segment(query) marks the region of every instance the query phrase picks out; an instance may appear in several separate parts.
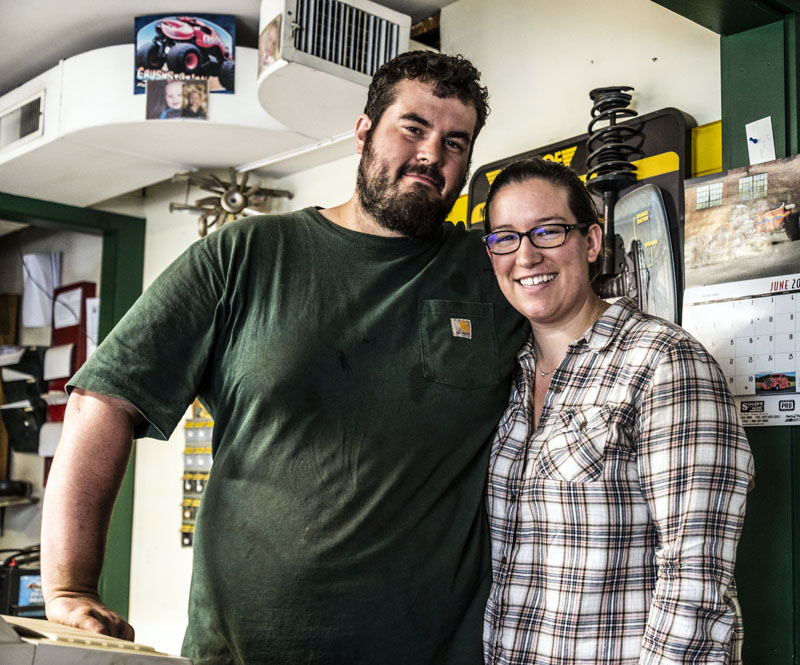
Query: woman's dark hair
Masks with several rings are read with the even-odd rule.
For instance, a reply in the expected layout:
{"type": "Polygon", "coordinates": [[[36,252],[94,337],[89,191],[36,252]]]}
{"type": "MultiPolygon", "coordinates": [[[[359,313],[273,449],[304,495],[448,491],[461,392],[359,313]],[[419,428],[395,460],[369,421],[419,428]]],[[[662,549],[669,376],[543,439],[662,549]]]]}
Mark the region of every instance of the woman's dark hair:
{"type": "Polygon", "coordinates": [[[492,182],[484,210],[484,227],[487,234],[491,232],[489,212],[490,204],[501,189],[512,184],[520,184],[532,179],[542,179],[555,186],[564,188],[567,192],[570,210],[578,223],[588,226],[600,222],[600,216],[596,204],[578,175],[571,169],[563,164],[535,157],[514,161],[503,169],[492,182]]]}
{"type": "MultiPolygon", "coordinates": [[[[560,163],[535,157],[514,161],[503,169],[495,178],[491,185],[484,209],[484,225],[485,233],[491,233],[490,206],[497,194],[505,187],[512,184],[521,184],[530,180],[541,179],[557,187],[567,190],[567,201],[570,209],[578,224],[585,225],[578,229],[585,235],[592,224],[601,224],[601,218],[596,204],[578,175],[570,168],[560,163]]],[[[600,271],[602,250],[601,254],[590,268],[590,276],[593,280],[600,271]]]]}
{"type": "Polygon", "coordinates": [[[480,73],[469,60],[460,55],[452,56],[430,51],[409,51],[398,56],[381,66],[374,75],[368,90],[368,96],[364,112],[370,118],[373,128],[376,127],[386,109],[396,101],[396,85],[403,80],[417,80],[421,82],[433,84],[433,95],[442,98],[457,98],[466,105],[471,105],[475,108],[477,116],[475,130],[472,139],[473,145],[475,139],[483,126],[490,111],[488,103],[488,89],[480,84],[480,73]]]}

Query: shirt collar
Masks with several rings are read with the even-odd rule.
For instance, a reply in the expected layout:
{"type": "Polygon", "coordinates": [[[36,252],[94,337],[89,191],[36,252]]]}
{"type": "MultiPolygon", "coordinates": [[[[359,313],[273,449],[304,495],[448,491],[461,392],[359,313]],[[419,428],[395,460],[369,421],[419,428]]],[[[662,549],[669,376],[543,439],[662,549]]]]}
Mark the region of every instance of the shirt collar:
{"type": "Polygon", "coordinates": [[[526,362],[532,362],[535,358],[535,353],[533,341],[533,333],[531,332],[525,342],[519,350],[516,356],[518,363],[522,364],[526,362]]]}
{"type": "MultiPolygon", "coordinates": [[[[622,297],[615,301],[583,335],[570,344],[570,348],[576,348],[584,344],[592,351],[600,351],[609,346],[637,310],[635,303],[630,298],[622,297]]],[[[517,354],[517,360],[521,363],[526,360],[535,358],[532,332],[517,354]]]]}
{"type": "Polygon", "coordinates": [[[630,298],[622,297],[615,301],[587,331],[576,343],[584,342],[592,351],[601,351],[608,347],[619,335],[626,324],[638,310],[635,304],[630,298]]]}

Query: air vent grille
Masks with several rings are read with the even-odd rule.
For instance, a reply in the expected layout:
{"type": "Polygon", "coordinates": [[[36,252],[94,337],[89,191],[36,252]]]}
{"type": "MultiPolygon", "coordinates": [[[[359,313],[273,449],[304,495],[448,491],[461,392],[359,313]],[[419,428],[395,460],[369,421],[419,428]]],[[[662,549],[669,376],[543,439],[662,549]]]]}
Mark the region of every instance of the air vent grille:
{"type": "Polygon", "coordinates": [[[5,148],[22,140],[33,138],[41,134],[43,130],[42,121],[42,107],[44,92],[36,97],[4,113],[0,118],[0,149],[5,148]]]}
{"type": "Polygon", "coordinates": [[[298,50],[327,61],[370,76],[383,64],[397,55],[399,51],[400,28],[397,24],[336,0],[297,0],[296,22],[294,28],[294,47],[298,50]]]}

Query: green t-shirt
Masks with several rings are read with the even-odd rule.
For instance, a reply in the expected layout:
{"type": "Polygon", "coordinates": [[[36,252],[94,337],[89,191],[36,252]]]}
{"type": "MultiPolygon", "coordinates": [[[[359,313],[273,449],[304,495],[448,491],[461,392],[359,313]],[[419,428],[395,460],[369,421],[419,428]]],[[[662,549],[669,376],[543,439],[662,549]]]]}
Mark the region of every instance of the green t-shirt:
{"type": "Polygon", "coordinates": [[[504,302],[477,234],[445,226],[436,241],[378,237],[342,229],[311,208],[293,214],[240,220],[194,244],[156,280],[73,379],[71,385],[129,400],[149,421],[136,434],[166,438],[198,393],[214,417],[212,473],[203,496],[194,539],[194,566],[184,653],[198,665],[245,663],[372,665],[480,664],[483,609],[490,585],[488,537],[483,498],[490,436],[507,400],[516,355],[529,326],[504,302]]]}

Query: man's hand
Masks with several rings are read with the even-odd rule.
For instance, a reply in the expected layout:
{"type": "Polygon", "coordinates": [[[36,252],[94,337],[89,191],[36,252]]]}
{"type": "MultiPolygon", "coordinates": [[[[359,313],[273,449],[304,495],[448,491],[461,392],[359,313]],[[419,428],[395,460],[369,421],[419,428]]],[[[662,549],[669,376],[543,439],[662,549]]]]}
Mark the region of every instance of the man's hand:
{"type": "Polygon", "coordinates": [[[85,392],[76,388],[69,399],[62,434],[49,476],[43,502],[41,553],[41,575],[47,618],[51,621],[82,629],[130,640],[134,638],[134,630],[123,619],[102,604],[97,591],[102,569],[106,538],[112,510],[131,451],[134,426],[142,417],[132,405],[120,399],[85,392]]]}
{"type": "Polygon", "coordinates": [[[134,630],[125,620],[101,603],[98,597],[71,593],[49,599],[46,604],[46,618],[50,621],[85,630],[131,641],[134,639],[134,630]]]}

